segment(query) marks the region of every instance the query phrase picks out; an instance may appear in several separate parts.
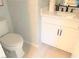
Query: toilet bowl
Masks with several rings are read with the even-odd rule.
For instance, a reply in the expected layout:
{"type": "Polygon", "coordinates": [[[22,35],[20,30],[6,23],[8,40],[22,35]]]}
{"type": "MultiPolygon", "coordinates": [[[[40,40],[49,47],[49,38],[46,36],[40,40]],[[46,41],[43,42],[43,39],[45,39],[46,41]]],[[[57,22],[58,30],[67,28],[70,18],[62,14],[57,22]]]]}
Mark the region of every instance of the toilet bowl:
{"type": "Polygon", "coordinates": [[[13,33],[9,33],[7,34],[0,39],[0,41],[4,49],[5,53],[7,56],[8,57],[22,57],[24,54],[22,47],[23,45],[23,38],[18,34],[13,33]],[[9,52],[8,53],[8,51],[9,51],[9,52]]]}
{"type": "Polygon", "coordinates": [[[23,39],[21,35],[20,37],[20,35],[15,33],[11,33],[9,32],[8,23],[6,19],[2,18],[0,18],[0,42],[2,46],[7,57],[22,57],[24,54],[24,52],[22,48],[23,44],[23,39]]]}

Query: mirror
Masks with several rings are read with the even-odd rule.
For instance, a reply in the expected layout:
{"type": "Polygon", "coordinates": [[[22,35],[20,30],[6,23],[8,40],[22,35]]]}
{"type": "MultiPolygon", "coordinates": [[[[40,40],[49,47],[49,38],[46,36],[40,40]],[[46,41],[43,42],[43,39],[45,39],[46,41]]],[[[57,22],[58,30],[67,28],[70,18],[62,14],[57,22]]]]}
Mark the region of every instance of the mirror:
{"type": "Polygon", "coordinates": [[[77,6],[79,9],[79,0],[76,0],[77,6]]]}
{"type": "Polygon", "coordinates": [[[71,13],[75,12],[76,9],[79,5],[79,0],[56,0],[56,5],[55,3],[56,7],[56,11],[66,12],[70,12],[71,13]]]}
{"type": "Polygon", "coordinates": [[[41,8],[45,10],[44,11],[48,10],[49,14],[51,13],[52,14],[56,11],[66,12],[70,12],[71,13],[75,12],[78,7],[79,9],[79,0],[41,0],[41,8]]]}
{"type": "Polygon", "coordinates": [[[56,0],[56,5],[61,4],[59,5],[64,5],[69,6],[67,5],[73,6],[77,6],[77,3],[79,0],[56,0]]]}

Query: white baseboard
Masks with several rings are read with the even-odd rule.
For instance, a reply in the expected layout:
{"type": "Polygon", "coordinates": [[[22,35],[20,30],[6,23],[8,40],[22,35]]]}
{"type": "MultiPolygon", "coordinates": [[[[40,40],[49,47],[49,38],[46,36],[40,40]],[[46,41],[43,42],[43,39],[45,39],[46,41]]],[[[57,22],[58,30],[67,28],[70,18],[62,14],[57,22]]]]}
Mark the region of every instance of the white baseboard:
{"type": "Polygon", "coordinates": [[[32,42],[26,41],[25,42],[25,43],[29,44],[35,47],[38,47],[39,45],[32,42]]]}

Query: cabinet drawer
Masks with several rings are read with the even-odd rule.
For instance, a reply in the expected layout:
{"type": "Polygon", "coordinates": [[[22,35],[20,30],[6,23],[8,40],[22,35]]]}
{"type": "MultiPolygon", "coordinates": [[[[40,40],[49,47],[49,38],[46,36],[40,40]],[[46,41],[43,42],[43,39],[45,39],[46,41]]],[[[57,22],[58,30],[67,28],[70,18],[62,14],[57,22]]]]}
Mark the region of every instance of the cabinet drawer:
{"type": "Polygon", "coordinates": [[[65,18],[67,19],[61,17],[53,16],[51,17],[42,17],[42,22],[45,23],[52,24],[53,25],[54,24],[62,26],[64,26],[75,29],[76,30],[77,29],[78,31],[79,27],[79,23],[74,21],[70,19],[65,18]]]}
{"type": "Polygon", "coordinates": [[[79,24],[77,22],[65,20],[62,20],[61,22],[61,26],[63,26],[71,28],[75,30],[78,30],[79,28],[79,24]]]}
{"type": "Polygon", "coordinates": [[[42,16],[42,22],[45,23],[53,24],[60,25],[61,23],[61,22],[58,17],[54,16],[52,17],[48,16],[44,16],[43,18],[42,16]]]}

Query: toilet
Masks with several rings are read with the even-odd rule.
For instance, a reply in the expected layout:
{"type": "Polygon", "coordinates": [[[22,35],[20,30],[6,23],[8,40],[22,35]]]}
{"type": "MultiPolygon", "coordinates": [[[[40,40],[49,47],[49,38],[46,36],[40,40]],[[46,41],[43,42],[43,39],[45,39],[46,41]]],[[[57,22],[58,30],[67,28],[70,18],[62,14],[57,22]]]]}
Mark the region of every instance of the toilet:
{"type": "Polygon", "coordinates": [[[23,57],[24,53],[22,46],[23,48],[23,39],[21,35],[20,37],[20,35],[15,33],[11,33],[9,32],[8,21],[6,19],[2,18],[0,18],[0,42],[3,48],[5,53],[8,58],[13,58],[11,57],[16,58],[23,57]]]}

